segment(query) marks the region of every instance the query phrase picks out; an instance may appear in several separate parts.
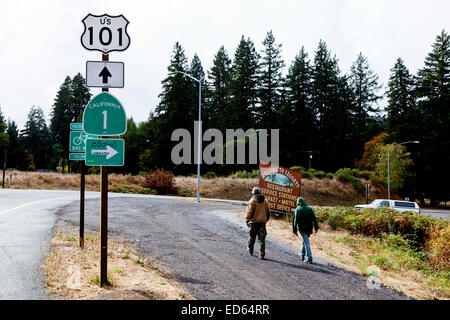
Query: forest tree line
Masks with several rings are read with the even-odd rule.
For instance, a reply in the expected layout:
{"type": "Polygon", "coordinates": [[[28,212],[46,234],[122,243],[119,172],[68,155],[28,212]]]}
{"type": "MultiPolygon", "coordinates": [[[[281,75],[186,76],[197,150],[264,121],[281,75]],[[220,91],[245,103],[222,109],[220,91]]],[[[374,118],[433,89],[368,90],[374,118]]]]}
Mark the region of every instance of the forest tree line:
{"type": "MultiPolygon", "coordinates": [[[[332,172],[340,168],[364,166],[363,156],[365,143],[382,134],[384,144],[420,140],[420,145],[407,145],[411,162],[408,183],[403,187],[417,199],[430,198],[433,202],[450,198],[449,174],[450,152],[450,36],[444,29],[436,38],[422,68],[415,74],[410,73],[401,57],[393,62],[388,83],[383,87],[364,53],[359,53],[348,72],[341,71],[337,58],[328,48],[325,42],[321,40],[312,56],[302,46],[283,74],[286,64],[282,57],[282,45],[276,41],[272,31],[268,32],[262,44],[264,49],[258,52],[253,41],[242,36],[232,59],[223,45],[215,55],[211,69],[205,73],[197,53],[190,62],[179,42],[174,45],[166,77],[162,82],[162,91],[159,95],[160,102],[150,114],[148,120],[138,123],[128,118],[128,131],[123,137],[126,141],[125,165],[113,171],[136,174],[157,167],[171,170],[176,174],[190,174],[195,172],[195,165],[173,165],[170,158],[172,148],[177,142],[171,142],[171,133],[178,128],[187,128],[194,138],[193,123],[198,117],[198,84],[179,72],[184,72],[197,79],[202,79],[202,111],[203,129],[216,128],[223,132],[229,128],[280,129],[280,165],[289,167],[297,164],[307,168],[310,154],[314,168],[332,172]],[[384,109],[378,105],[383,96],[388,104],[384,109]]],[[[40,107],[31,106],[25,127],[19,131],[16,123],[0,113],[0,149],[8,151],[8,167],[23,170],[54,169],[61,163],[68,163],[69,126],[70,122],[80,122],[83,109],[92,96],[82,75],[77,73],[73,78],[67,77],[56,94],[49,123],[40,107]]],[[[218,174],[228,174],[239,169],[254,169],[255,165],[202,165],[202,172],[214,171],[218,174]]],[[[71,161],[70,169],[77,172],[79,164],[71,161]]]]}

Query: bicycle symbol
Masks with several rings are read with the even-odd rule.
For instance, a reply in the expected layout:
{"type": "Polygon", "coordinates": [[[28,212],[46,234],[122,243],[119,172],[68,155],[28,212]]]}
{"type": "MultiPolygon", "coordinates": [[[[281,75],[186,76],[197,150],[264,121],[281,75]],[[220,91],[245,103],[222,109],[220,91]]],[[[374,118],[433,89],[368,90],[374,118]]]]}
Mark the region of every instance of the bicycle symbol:
{"type": "Polygon", "coordinates": [[[76,136],[73,140],[74,145],[80,145],[83,141],[79,135],[77,138],[76,136]]]}

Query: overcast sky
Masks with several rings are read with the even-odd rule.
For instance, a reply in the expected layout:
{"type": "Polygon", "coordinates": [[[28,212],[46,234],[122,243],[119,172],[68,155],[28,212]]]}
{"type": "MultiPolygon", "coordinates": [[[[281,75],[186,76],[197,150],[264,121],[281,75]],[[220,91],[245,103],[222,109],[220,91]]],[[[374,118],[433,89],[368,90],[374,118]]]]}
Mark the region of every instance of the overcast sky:
{"type": "MultiPolygon", "coordinates": [[[[157,105],[162,80],[167,74],[167,68],[174,43],[179,40],[190,60],[196,52],[201,60],[205,71],[211,67],[214,55],[223,44],[232,58],[241,35],[253,39],[258,50],[262,49],[262,42],[267,31],[272,30],[277,41],[282,44],[282,55],[288,67],[303,44],[312,58],[320,39],[324,40],[333,54],[337,56],[341,70],[346,74],[359,52],[367,56],[372,69],[379,75],[381,83],[386,86],[390,70],[397,57],[402,57],[410,71],[414,73],[423,66],[424,59],[436,37],[444,29],[450,33],[450,0],[411,1],[361,1],[356,0],[276,1],[270,0],[246,1],[242,0],[212,1],[134,1],[130,0],[86,1],[40,1],[0,0],[0,106],[4,115],[15,120],[22,129],[29,109],[32,105],[42,106],[48,120],[57,90],[67,75],[73,76],[80,71],[85,77],[85,61],[90,60],[101,60],[101,52],[88,51],[81,46],[80,37],[84,29],[81,20],[89,13],[100,15],[106,13],[112,15],[122,14],[130,21],[128,32],[131,38],[130,48],[123,52],[110,53],[110,61],[121,61],[125,63],[125,88],[109,90],[123,103],[128,116],[139,122],[147,119],[150,111],[157,105]]],[[[92,88],[91,92],[96,95],[102,89],[92,88]]]]}

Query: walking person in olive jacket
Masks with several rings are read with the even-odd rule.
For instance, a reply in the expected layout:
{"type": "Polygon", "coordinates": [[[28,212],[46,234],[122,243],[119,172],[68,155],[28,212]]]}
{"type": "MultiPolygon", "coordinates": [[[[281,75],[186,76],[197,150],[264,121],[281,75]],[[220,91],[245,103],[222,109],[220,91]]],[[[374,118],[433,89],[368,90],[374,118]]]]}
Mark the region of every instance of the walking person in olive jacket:
{"type": "Polygon", "coordinates": [[[293,233],[298,237],[297,230],[299,231],[303,240],[301,255],[302,262],[305,260],[305,253],[307,256],[307,263],[312,263],[312,256],[309,238],[313,231],[313,227],[314,227],[316,234],[319,228],[318,221],[313,209],[306,205],[306,201],[302,198],[300,196],[297,200],[297,207],[294,214],[293,223],[293,233]]]}
{"type": "Polygon", "coordinates": [[[260,194],[260,188],[254,187],[252,191],[253,196],[249,201],[247,210],[246,221],[247,227],[250,227],[248,245],[247,250],[252,256],[255,242],[257,235],[260,244],[259,257],[260,260],[264,259],[265,253],[265,238],[267,234],[266,228],[266,224],[270,217],[270,210],[268,202],[265,199],[264,195],[260,194]]]}

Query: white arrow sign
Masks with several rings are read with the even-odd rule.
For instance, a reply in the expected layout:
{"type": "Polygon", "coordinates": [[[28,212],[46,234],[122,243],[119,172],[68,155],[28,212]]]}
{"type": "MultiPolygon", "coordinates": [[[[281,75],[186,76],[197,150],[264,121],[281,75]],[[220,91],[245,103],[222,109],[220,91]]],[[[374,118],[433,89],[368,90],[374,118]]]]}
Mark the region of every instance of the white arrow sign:
{"type": "Polygon", "coordinates": [[[114,88],[124,88],[124,63],[122,62],[91,61],[86,61],[86,85],[89,87],[114,88]]]}
{"type": "Polygon", "coordinates": [[[106,150],[93,150],[92,149],[91,154],[100,155],[106,155],[106,159],[109,159],[118,153],[117,151],[108,145],[106,146],[106,150]]]}

